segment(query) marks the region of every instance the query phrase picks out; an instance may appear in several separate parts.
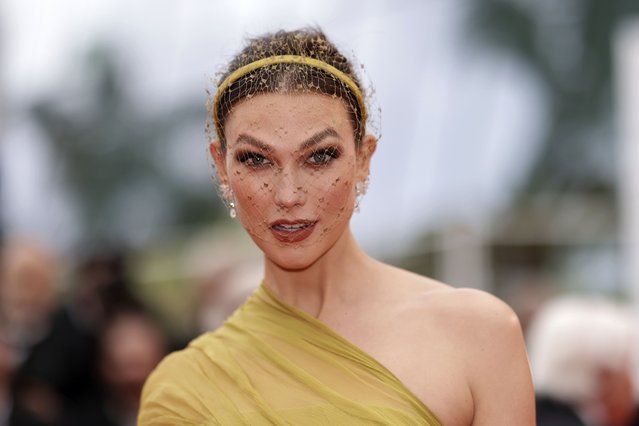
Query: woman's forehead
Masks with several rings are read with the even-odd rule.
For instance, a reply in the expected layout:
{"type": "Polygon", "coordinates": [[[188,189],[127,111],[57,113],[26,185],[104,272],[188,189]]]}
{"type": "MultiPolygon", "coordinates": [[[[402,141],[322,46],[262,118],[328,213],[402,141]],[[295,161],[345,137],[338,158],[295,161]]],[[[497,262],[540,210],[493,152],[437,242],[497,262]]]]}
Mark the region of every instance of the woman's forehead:
{"type": "Polygon", "coordinates": [[[251,136],[258,138],[279,139],[305,139],[327,128],[333,129],[342,139],[352,139],[352,128],[346,108],[342,100],[324,95],[311,93],[265,93],[246,99],[236,104],[230,114],[225,127],[226,138],[231,146],[238,137],[247,133],[251,136]]]}

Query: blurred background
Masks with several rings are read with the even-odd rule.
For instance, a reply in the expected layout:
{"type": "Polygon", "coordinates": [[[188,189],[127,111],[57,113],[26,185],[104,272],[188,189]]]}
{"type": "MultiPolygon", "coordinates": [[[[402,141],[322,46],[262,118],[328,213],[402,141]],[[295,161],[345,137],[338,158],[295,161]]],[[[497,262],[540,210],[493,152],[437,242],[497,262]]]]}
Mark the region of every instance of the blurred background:
{"type": "Polygon", "coordinates": [[[616,309],[632,311],[639,303],[639,88],[639,2],[631,0],[510,0],[284,1],[191,1],[5,0],[0,4],[0,238],[3,266],[0,287],[0,417],[13,424],[133,424],[141,385],[159,358],[204,331],[217,327],[261,280],[260,255],[218,199],[206,150],[206,95],[220,68],[240,49],[245,36],[318,24],[343,51],[354,55],[374,90],[375,106],[381,109],[381,141],[372,166],[370,189],[352,223],[358,241],[375,257],[459,287],[480,287],[506,300],[518,313],[526,330],[544,304],[566,294],[613,303],[616,309]]]}

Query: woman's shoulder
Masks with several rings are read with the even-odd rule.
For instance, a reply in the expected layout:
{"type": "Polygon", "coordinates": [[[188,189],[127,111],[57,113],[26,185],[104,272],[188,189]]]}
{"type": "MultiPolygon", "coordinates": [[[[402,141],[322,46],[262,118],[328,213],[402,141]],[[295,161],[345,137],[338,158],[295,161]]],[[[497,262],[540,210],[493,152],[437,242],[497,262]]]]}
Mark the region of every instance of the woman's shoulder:
{"type": "Polygon", "coordinates": [[[468,368],[468,377],[475,375],[476,371],[494,366],[495,361],[509,356],[515,352],[525,355],[523,348],[523,335],[518,317],[512,309],[502,300],[486,291],[470,288],[457,288],[432,279],[395,268],[391,273],[395,280],[393,287],[397,288],[400,296],[396,297],[392,313],[413,338],[424,341],[427,335],[427,343],[424,351],[433,352],[432,344],[438,344],[440,354],[447,356],[453,353],[464,361],[464,367],[468,368]]]}
{"type": "MultiPolygon", "coordinates": [[[[438,414],[445,424],[466,424],[470,417],[480,422],[500,424],[529,424],[534,415],[531,380],[521,326],[515,313],[507,304],[495,296],[482,290],[467,288],[456,288],[431,279],[400,270],[392,273],[402,293],[398,317],[405,334],[404,341],[409,341],[413,349],[403,362],[412,367],[409,372],[424,378],[414,380],[413,387],[421,398],[438,414]],[[439,366],[436,370],[431,369],[433,365],[439,366]],[[451,400],[457,402],[451,408],[451,400]]],[[[411,374],[405,374],[407,381],[413,380],[411,374]]]]}
{"type": "Polygon", "coordinates": [[[147,383],[152,382],[154,380],[164,380],[168,376],[176,376],[176,378],[181,377],[184,371],[193,367],[193,358],[197,356],[198,351],[189,345],[182,349],[172,352],[163,358],[151,374],[147,380],[147,383]]]}
{"type": "Polygon", "coordinates": [[[426,317],[447,329],[453,329],[463,335],[475,332],[482,328],[488,331],[496,331],[503,328],[512,328],[519,329],[519,322],[515,313],[506,303],[497,297],[485,291],[472,288],[457,288],[433,279],[396,268],[392,268],[389,273],[393,279],[393,287],[400,289],[400,297],[398,301],[407,315],[421,324],[426,317]]]}
{"type": "Polygon", "coordinates": [[[438,289],[426,293],[421,300],[423,310],[427,309],[448,323],[452,327],[460,328],[460,332],[471,329],[475,331],[479,328],[486,328],[488,332],[503,328],[514,328],[519,329],[519,321],[513,309],[499,298],[485,291],[472,288],[457,288],[445,285],[438,289]]]}
{"type": "Polygon", "coordinates": [[[517,315],[505,302],[486,292],[475,289],[446,287],[430,293],[425,299],[430,299],[422,308],[431,312],[429,317],[441,330],[440,337],[451,342],[448,353],[458,359],[458,367],[463,371],[473,402],[473,417],[478,423],[495,424],[534,424],[533,386],[527,358],[523,333],[517,315]]]}
{"type": "MultiPolygon", "coordinates": [[[[375,310],[380,318],[375,320],[383,334],[383,341],[392,341],[393,355],[383,359],[395,374],[447,425],[469,424],[471,418],[493,419],[511,413],[508,409],[495,416],[495,401],[516,407],[523,417],[529,416],[530,379],[521,328],[517,317],[511,308],[498,298],[482,290],[452,287],[441,282],[392,267],[378,272],[378,276],[383,276],[385,292],[380,298],[375,310]],[[411,350],[396,351],[402,347],[411,350]]],[[[496,424],[529,424],[519,422],[520,417],[508,418],[496,424]]]]}
{"type": "Polygon", "coordinates": [[[158,365],[151,374],[147,380],[147,385],[157,382],[178,384],[182,382],[187,384],[190,383],[191,375],[201,376],[206,365],[210,363],[210,359],[218,347],[216,336],[220,330],[213,332],[206,332],[190,341],[187,346],[182,349],[173,352],[166,356],[158,365]]]}
{"type": "Polygon", "coordinates": [[[190,380],[198,380],[190,359],[193,354],[192,348],[187,348],[172,353],[165,357],[147,379],[143,388],[138,419],[138,424],[142,425],[159,424],[169,424],[173,422],[180,422],[186,424],[187,419],[196,419],[200,417],[202,407],[193,407],[192,402],[197,400],[190,397],[188,384],[190,380]]]}
{"type": "Polygon", "coordinates": [[[206,417],[210,407],[204,406],[200,397],[210,385],[209,381],[212,379],[206,353],[202,350],[202,346],[211,340],[212,333],[207,333],[192,341],[186,348],[171,353],[164,358],[146,380],[142,393],[139,420],[139,424],[176,424],[186,424],[206,417]]]}
{"type": "Polygon", "coordinates": [[[188,387],[190,382],[194,377],[198,378],[198,364],[200,364],[202,355],[200,350],[192,345],[203,337],[198,337],[185,348],[171,353],[164,358],[156,367],[146,380],[143,392],[143,399],[151,395],[155,396],[188,387]]]}

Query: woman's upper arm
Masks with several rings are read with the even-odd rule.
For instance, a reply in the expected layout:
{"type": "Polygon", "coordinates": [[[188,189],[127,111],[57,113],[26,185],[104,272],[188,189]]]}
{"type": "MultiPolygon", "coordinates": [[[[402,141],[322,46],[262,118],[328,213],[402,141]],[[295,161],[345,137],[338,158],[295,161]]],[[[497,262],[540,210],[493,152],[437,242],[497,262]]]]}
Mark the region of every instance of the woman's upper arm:
{"type": "Polygon", "coordinates": [[[478,300],[479,317],[472,334],[472,348],[469,376],[469,381],[473,397],[474,408],[473,425],[506,425],[531,426],[535,425],[535,409],[534,392],[528,359],[521,327],[516,315],[506,304],[494,297],[484,294],[478,300]]]}

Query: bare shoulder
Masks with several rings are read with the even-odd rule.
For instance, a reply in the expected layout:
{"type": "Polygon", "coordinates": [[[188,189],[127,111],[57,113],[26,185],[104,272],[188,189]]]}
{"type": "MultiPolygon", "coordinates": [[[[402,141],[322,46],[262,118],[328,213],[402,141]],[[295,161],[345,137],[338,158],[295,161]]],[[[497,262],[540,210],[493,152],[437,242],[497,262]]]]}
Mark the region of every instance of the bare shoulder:
{"type": "Polygon", "coordinates": [[[469,382],[478,376],[478,372],[495,366],[500,358],[507,358],[515,354],[527,364],[527,358],[521,326],[517,316],[510,306],[496,296],[482,290],[467,288],[456,288],[432,279],[399,269],[393,268],[385,278],[393,278],[392,296],[386,296],[385,301],[392,301],[391,315],[399,319],[404,327],[412,332],[413,336],[428,336],[429,345],[435,342],[441,348],[443,356],[460,360],[467,369],[469,382]]]}
{"type": "Polygon", "coordinates": [[[403,281],[399,286],[403,302],[398,303],[402,326],[411,331],[409,336],[410,342],[424,342],[417,345],[414,359],[408,357],[405,361],[419,371],[422,365],[438,365],[436,372],[427,369],[423,373],[425,379],[421,381],[415,380],[413,387],[425,403],[432,407],[445,424],[513,424],[534,425],[534,394],[521,326],[515,313],[504,301],[484,291],[467,288],[455,288],[437,281],[403,271],[391,271],[394,278],[403,281]]]}
{"type": "Polygon", "coordinates": [[[496,297],[483,291],[472,289],[454,289],[450,288],[432,293],[433,304],[428,304],[438,317],[438,323],[453,339],[460,356],[460,367],[464,370],[468,386],[473,396],[473,425],[502,424],[534,425],[535,421],[533,385],[522,331],[518,318],[508,305],[496,297]]]}
{"type": "Polygon", "coordinates": [[[472,368],[487,367],[479,364],[519,351],[525,359],[525,350],[523,350],[523,335],[518,317],[509,305],[497,297],[485,291],[469,288],[456,288],[425,277],[412,277],[408,278],[421,283],[421,287],[412,287],[413,294],[409,299],[406,311],[411,321],[419,328],[432,334],[437,333],[451,343],[464,355],[471,355],[472,368]]]}
{"type": "Polygon", "coordinates": [[[394,287],[400,289],[401,297],[408,312],[421,322],[425,316],[439,318],[438,322],[446,327],[450,327],[463,334],[480,329],[488,331],[510,330],[519,331],[520,327],[518,319],[514,312],[504,301],[489,293],[478,289],[466,288],[456,288],[433,279],[395,268],[388,272],[393,277],[394,287]]]}
{"type": "Polygon", "coordinates": [[[448,287],[432,292],[423,297],[422,313],[428,311],[424,316],[452,341],[463,358],[471,388],[483,379],[484,374],[494,368],[499,369],[502,362],[515,356],[519,357],[523,364],[527,364],[523,335],[517,315],[505,302],[491,294],[477,289],[461,288],[448,287]]]}
{"type": "Polygon", "coordinates": [[[517,316],[508,304],[495,296],[482,290],[466,288],[455,288],[446,286],[439,290],[431,292],[424,297],[423,301],[427,308],[435,311],[437,315],[447,320],[451,327],[460,328],[458,331],[462,333],[466,330],[475,330],[484,329],[489,332],[510,330],[519,332],[520,326],[517,316]]]}
{"type": "Polygon", "coordinates": [[[519,324],[516,314],[504,301],[489,293],[481,290],[469,288],[456,288],[436,280],[394,267],[389,267],[386,278],[393,283],[393,291],[397,293],[408,310],[419,319],[426,315],[439,317],[452,327],[464,326],[471,324],[473,329],[477,327],[498,328],[519,328],[519,324]]]}

